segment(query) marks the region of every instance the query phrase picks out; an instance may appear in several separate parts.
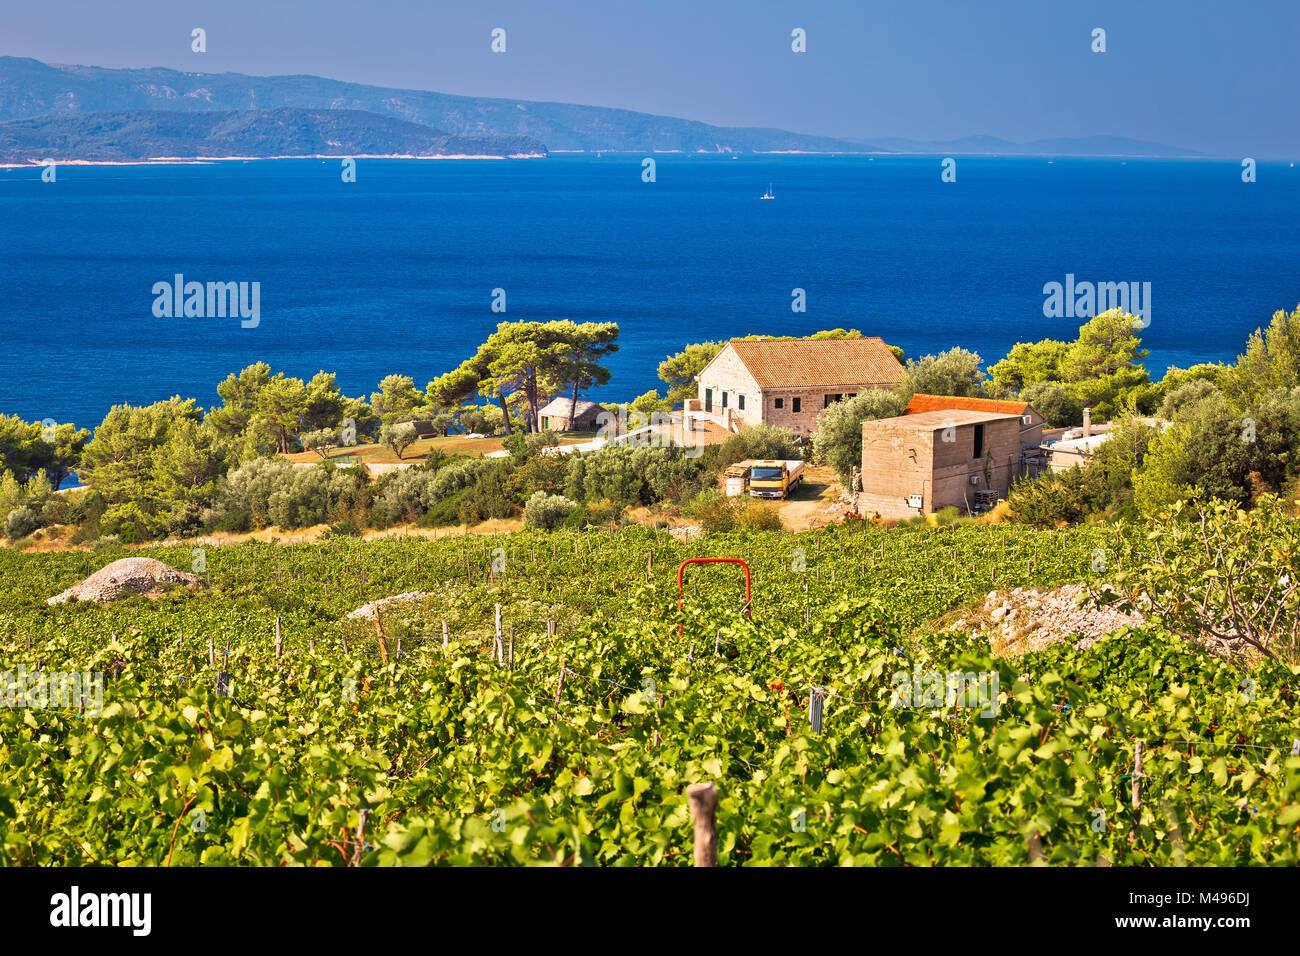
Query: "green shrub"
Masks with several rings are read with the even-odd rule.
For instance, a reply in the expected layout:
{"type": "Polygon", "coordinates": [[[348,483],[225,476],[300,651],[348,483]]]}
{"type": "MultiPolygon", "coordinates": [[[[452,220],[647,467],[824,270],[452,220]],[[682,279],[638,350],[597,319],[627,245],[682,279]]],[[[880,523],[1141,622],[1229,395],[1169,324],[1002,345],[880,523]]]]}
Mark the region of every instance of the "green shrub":
{"type": "Polygon", "coordinates": [[[549,495],[544,491],[536,491],[528,500],[524,508],[524,524],[529,527],[551,530],[562,524],[578,505],[573,500],[561,495],[549,495]]]}
{"type": "Polygon", "coordinates": [[[1065,383],[1046,381],[1026,385],[1019,393],[1019,399],[1028,403],[1043,416],[1046,425],[1054,427],[1070,427],[1082,421],[1083,404],[1065,383]]]}
{"type": "Polygon", "coordinates": [[[491,466],[480,471],[476,482],[459,496],[459,515],[461,523],[469,525],[493,518],[508,518],[515,514],[515,505],[508,492],[506,481],[510,466],[508,461],[496,461],[491,466]]]}
{"type": "Polygon", "coordinates": [[[326,538],[335,537],[349,537],[358,538],[363,536],[363,529],[353,521],[349,520],[345,520],[330,525],[326,530],[322,537],[326,538]]]}
{"type": "Polygon", "coordinates": [[[417,526],[427,528],[452,526],[460,523],[460,516],[461,492],[441,499],[418,519],[417,526]]]}
{"type": "Polygon", "coordinates": [[[832,404],[819,415],[817,431],[813,439],[813,457],[818,463],[831,466],[847,485],[852,467],[861,465],[863,436],[861,424],[865,421],[898,416],[903,413],[906,403],[894,392],[878,389],[867,389],[862,393],[846,400],[832,404]]]}
{"type": "Polygon", "coordinates": [[[951,524],[956,521],[961,517],[961,512],[956,506],[947,506],[934,513],[935,524],[940,525],[944,525],[951,524]]]}
{"type": "Polygon", "coordinates": [[[729,531],[735,529],[737,518],[737,505],[719,489],[713,488],[702,492],[686,506],[685,513],[699,522],[700,526],[708,533],[716,533],[729,531]]]}
{"type": "Polygon", "coordinates": [[[758,501],[750,499],[739,502],[735,509],[735,527],[761,531],[779,531],[783,527],[777,510],[758,501]]]}
{"type": "Polygon", "coordinates": [[[436,501],[435,486],[437,473],[416,468],[409,468],[383,474],[376,483],[372,511],[375,518],[390,523],[417,521],[436,501]]]}
{"type": "Polygon", "coordinates": [[[26,537],[35,531],[41,526],[38,516],[30,507],[24,505],[16,508],[9,512],[4,522],[3,529],[5,537],[14,540],[26,537]]]}

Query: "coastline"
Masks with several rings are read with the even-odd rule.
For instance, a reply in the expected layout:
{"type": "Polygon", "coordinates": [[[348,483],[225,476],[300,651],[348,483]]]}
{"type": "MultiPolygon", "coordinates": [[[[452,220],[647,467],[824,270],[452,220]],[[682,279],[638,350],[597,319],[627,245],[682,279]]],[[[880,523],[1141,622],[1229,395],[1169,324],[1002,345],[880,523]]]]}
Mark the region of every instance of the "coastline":
{"type": "MultiPolygon", "coordinates": [[[[428,155],[400,154],[297,154],[262,156],[249,155],[182,157],[160,156],[135,159],[91,160],[53,159],[57,166],[92,166],[115,167],[163,165],[212,165],[225,162],[253,162],[306,159],[336,159],[443,160],[515,160],[544,159],[555,156],[597,156],[603,153],[623,155],[646,155],[718,156],[855,158],[859,157],[928,158],[949,155],[962,158],[1015,159],[1132,160],[1171,162],[1224,162],[1233,158],[1211,156],[1177,157],[1141,154],[975,153],[930,153],[871,151],[853,152],[839,151],[829,152],[790,150],[752,151],[746,152],[697,150],[689,153],[684,150],[576,150],[554,149],[546,153],[490,154],[450,154],[428,155]]],[[[47,164],[43,161],[27,162],[0,162],[0,169],[40,168],[47,164]]],[[[1263,160],[1267,162],[1285,163],[1289,160],[1263,160]]]]}
{"type": "MultiPolygon", "coordinates": [[[[160,165],[209,165],[225,162],[247,162],[294,159],[377,159],[430,160],[481,160],[544,159],[547,155],[540,153],[500,155],[476,154],[444,154],[427,156],[408,154],[309,154],[258,156],[164,157],[152,157],[141,159],[101,160],[52,160],[57,166],[137,166],[160,165]]],[[[46,161],[23,163],[0,163],[0,169],[41,168],[46,161]]]]}

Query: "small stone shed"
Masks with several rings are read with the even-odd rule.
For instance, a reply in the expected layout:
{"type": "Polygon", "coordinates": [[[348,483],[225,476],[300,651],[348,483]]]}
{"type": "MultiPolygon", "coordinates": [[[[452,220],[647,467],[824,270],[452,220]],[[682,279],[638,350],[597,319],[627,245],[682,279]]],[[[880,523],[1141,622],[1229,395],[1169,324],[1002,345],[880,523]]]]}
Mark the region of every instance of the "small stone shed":
{"type": "Polygon", "coordinates": [[[597,430],[597,419],[603,409],[597,402],[579,399],[575,405],[570,397],[557,397],[539,410],[540,429],[557,432],[572,431],[586,432],[597,430]],[[572,425],[569,424],[570,408],[574,408],[572,425]]]}
{"type": "Polygon", "coordinates": [[[1020,415],[952,409],[946,409],[864,422],[862,428],[862,491],[858,494],[857,511],[878,513],[885,518],[896,519],[931,513],[952,505],[966,512],[980,503],[1003,497],[1022,466],[1021,419],[1020,415]]]}

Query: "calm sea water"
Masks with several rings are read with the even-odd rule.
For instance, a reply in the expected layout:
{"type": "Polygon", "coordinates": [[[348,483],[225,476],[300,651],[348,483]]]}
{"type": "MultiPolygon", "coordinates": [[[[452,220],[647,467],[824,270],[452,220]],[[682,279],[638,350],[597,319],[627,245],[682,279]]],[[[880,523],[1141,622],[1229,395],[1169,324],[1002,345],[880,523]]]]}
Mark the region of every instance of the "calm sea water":
{"type": "Polygon", "coordinates": [[[1300,167],[1262,164],[1255,184],[1243,184],[1235,162],[960,158],[957,183],[941,184],[938,158],[742,158],[658,156],[657,183],[642,183],[640,155],[520,161],[359,161],[357,183],[343,184],[336,159],[151,167],[61,167],[52,185],[32,169],[0,170],[0,412],[94,426],[114,402],[148,403],[178,393],[212,405],[219,380],[258,359],[299,377],[330,369],[348,394],[369,393],[386,373],[410,374],[420,387],[470,354],[500,319],[616,320],[623,329],[612,382],[594,396],[611,401],[657,387],[657,362],[689,342],[751,333],[800,334],[843,325],[881,336],[913,355],[964,345],[992,364],[1017,341],[1073,336],[1081,320],[1043,318],[1043,287],[1049,281],[1150,281],[1154,290],[1148,366],[1157,377],[1167,365],[1234,358],[1251,330],[1300,301],[1300,167]],[[154,319],[152,285],[177,273],[191,280],[261,282],[261,325],[244,330],[237,319],[154,319]],[[506,289],[507,315],[490,311],[494,288],[506,289]],[[807,312],[791,312],[791,289],[806,289],[807,312]],[[757,199],[771,182],[776,201],[757,199]]]}

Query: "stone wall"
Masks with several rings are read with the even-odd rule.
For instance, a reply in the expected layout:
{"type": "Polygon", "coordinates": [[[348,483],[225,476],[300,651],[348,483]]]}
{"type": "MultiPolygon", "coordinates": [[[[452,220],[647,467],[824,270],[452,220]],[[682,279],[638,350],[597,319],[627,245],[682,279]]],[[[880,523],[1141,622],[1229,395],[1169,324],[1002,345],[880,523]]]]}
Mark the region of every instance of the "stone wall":
{"type": "Polygon", "coordinates": [[[827,395],[841,394],[842,400],[854,397],[860,390],[855,386],[845,386],[832,389],[820,388],[814,389],[796,388],[763,390],[763,419],[766,423],[791,429],[798,434],[810,435],[816,431],[818,417],[824,409],[827,395]],[[794,398],[800,399],[800,411],[794,411],[794,398]],[[782,407],[776,407],[779,399],[782,407]]]}
{"type": "Polygon", "coordinates": [[[732,411],[732,417],[746,424],[759,424],[762,420],[762,396],[757,384],[733,351],[725,347],[700,376],[698,383],[698,398],[704,410],[706,390],[712,389],[712,415],[720,418],[723,414],[723,392],[727,397],[726,407],[732,411]],[[744,396],[744,409],[740,407],[740,397],[744,396]]]}

